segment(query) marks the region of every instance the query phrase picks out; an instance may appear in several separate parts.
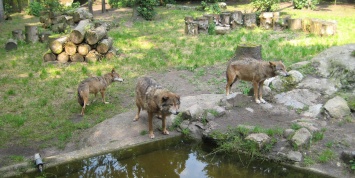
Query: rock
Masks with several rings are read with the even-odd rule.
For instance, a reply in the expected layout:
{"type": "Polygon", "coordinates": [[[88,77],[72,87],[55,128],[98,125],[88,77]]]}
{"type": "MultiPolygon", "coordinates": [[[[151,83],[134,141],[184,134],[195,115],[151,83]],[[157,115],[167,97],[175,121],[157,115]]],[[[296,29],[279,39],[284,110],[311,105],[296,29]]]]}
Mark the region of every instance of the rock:
{"type": "Polygon", "coordinates": [[[309,109],[301,114],[302,116],[314,118],[318,117],[320,115],[321,111],[323,105],[321,104],[314,104],[316,105],[309,106],[309,109]]]}
{"type": "Polygon", "coordinates": [[[333,80],[322,78],[320,79],[312,77],[308,77],[300,83],[298,84],[297,88],[309,89],[313,91],[317,91],[324,95],[329,96],[333,94],[338,91],[335,82],[331,81],[333,80]]]}
{"type": "Polygon", "coordinates": [[[298,109],[302,109],[306,106],[315,105],[313,104],[317,101],[316,100],[320,95],[321,94],[317,93],[311,91],[307,89],[297,89],[284,93],[282,93],[275,95],[276,102],[279,103],[283,104],[287,106],[291,106],[293,108],[298,109]]]}
{"type": "Polygon", "coordinates": [[[251,108],[248,107],[244,109],[246,109],[246,110],[252,113],[255,111],[251,108]]]}
{"type": "Polygon", "coordinates": [[[225,108],[218,106],[216,106],[213,108],[216,112],[216,117],[220,117],[224,115],[225,115],[226,111],[225,108]]]}
{"type": "Polygon", "coordinates": [[[302,147],[309,144],[310,139],[312,135],[311,134],[308,130],[309,129],[304,128],[300,128],[302,129],[297,130],[293,136],[291,140],[291,142],[297,146],[298,147],[302,147]]]}
{"type": "Polygon", "coordinates": [[[189,120],[185,120],[180,124],[179,128],[182,130],[183,130],[189,127],[190,121],[189,120]]]}
{"type": "Polygon", "coordinates": [[[345,116],[349,115],[351,113],[346,101],[342,98],[338,96],[337,96],[333,98],[329,100],[328,100],[324,106],[324,107],[331,117],[338,119],[340,119],[344,117],[345,116]]]}
{"type": "Polygon", "coordinates": [[[343,162],[347,164],[349,164],[350,159],[351,160],[354,160],[355,158],[355,151],[351,151],[345,150],[341,152],[341,156],[340,157],[343,162]]]}
{"type": "Polygon", "coordinates": [[[319,131],[320,131],[320,129],[316,127],[314,123],[304,122],[298,122],[299,123],[296,123],[302,127],[306,128],[312,133],[319,131]]]}
{"type": "Polygon", "coordinates": [[[190,136],[197,139],[201,139],[203,130],[200,128],[201,124],[200,126],[197,122],[193,122],[188,126],[189,132],[189,136],[190,136]]]}
{"type": "Polygon", "coordinates": [[[300,72],[295,70],[292,70],[287,73],[291,74],[287,77],[280,76],[276,76],[274,80],[271,81],[271,83],[273,87],[276,91],[287,91],[291,89],[297,85],[301,80],[302,82],[303,76],[300,72]]]}
{"type": "Polygon", "coordinates": [[[263,133],[253,133],[249,135],[244,139],[249,140],[256,142],[259,146],[260,150],[265,144],[269,143],[270,139],[270,138],[267,134],[263,133]]]}
{"type": "Polygon", "coordinates": [[[286,139],[293,135],[294,135],[295,131],[296,130],[290,129],[285,129],[283,133],[284,138],[286,138],[286,139]]]}
{"type": "Polygon", "coordinates": [[[310,61],[303,61],[296,63],[292,64],[289,68],[293,70],[298,70],[310,64],[312,62],[310,61]]]}
{"type": "Polygon", "coordinates": [[[182,113],[182,117],[185,119],[190,120],[192,121],[197,120],[199,119],[203,112],[203,110],[201,106],[197,104],[193,105],[187,109],[182,113]]]}
{"type": "Polygon", "coordinates": [[[212,113],[208,112],[207,111],[206,118],[206,119],[208,122],[214,120],[215,118],[215,117],[212,113]]]}
{"type": "Polygon", "coordinates": [[[287,154],[287,158],[292,161],[297,162],[303,161],[302,160],[303,156],[301,155],[303,154],[297,151],[291,151],[287,154]]]}

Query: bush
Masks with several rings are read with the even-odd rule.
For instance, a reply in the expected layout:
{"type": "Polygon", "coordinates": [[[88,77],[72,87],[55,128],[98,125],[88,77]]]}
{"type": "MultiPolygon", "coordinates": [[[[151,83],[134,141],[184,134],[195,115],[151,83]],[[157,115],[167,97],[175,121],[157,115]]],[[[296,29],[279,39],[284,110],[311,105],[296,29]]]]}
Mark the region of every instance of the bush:
{"type": "Polygon", "coordinates": [[[293,5],[295,9],[309,8],[313,10],[314,10],[317,4],[319,4],[319,0],[293,0],[293,5]]]}
{"type": "Polygon", "coordinates": [[[40,12],[44,9],[44,6],[39,2],[33,1],[35,2],[31,2],[26,10],[26,13],[30,15],[32,15],[38,17],[40,16],[40,12]]]}
{"type": "Polygon", "coordinates": [[[209,4],[205,1],[201,1],[201,9],[204,11],[206,11],[213,14],[220,14],[221,12],[221,10],[218,4],[218,3],[209,4]]]}
{"type": "Polygon", "coordinates": [[[156,14],[156,10],[155,12],[154,7],[156,4],[157,3],[156,0],[138,0],[138,5],[137,10],[140,15],[145,19],[148,20],[152,20],[156,14]]]}
{"type": "Polygon", "coordinates": [[[252,0],[252,2],[251,2],[253,7],[255,8],[257,12],[272,12],[277,10],[278,9],[280,0],[252,0]]]}

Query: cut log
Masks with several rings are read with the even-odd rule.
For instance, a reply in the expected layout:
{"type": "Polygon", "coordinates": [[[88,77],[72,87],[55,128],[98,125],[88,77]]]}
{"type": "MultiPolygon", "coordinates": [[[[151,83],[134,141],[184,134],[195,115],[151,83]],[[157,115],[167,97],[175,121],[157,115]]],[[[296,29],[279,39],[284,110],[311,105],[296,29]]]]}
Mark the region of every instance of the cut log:
{"type": "Polygon", "coordinates": [[[55,56],[57,55],[53,54],[50,50],[46,52],[43,56],[43,58],[44,62],[55,61],[57,57],[55,56]]]}
{"type": "Polygon", "coordinates": [[[68,41],[68,37],[67,36],[63,36],[63,37],[57,39],[51,42],[50,41],[49,47],[51,51],[55,54],[59,54],[62,53],[64,46],[64,44],[68,41]]]}
{"type": "Polygon", "coordinates": [[[245,27],[250,28],[255,28],[257,26],[256,23],[256,14],[254,13],[245,13],[243,17],[244,25],[245,27]]]}
{"type": "Polygon", "coordinates": [[[65,43],[64,47],[66,54],[70,55],[74,55],[77,51],[77,47],[73,42],[67,41],[69,42],[65,43]]]}
{"type": "Polygon", "coordinates": [[[113,42],[113,38],[109,37],[110,38],[104,39],[100,42],[98,44],[96,49],[98,53],[99,52],[100,54],[104,54],[107,53],[112,46],[113,42]]]}
{"type": "Polygon", "coordinates": [[[303,18],[305,19],[302,19],[302,31],[308,33],[311,31],[311,23],[312,23],[311,19],[307,18],[303,18]]]}
{"type": "Polygon", "coordinates": [[[95,50],[91,50],[85,57],[85,61],[88,62],[93,62],[93,63],[98,61],[99,59],[100,61],[101,55],[95,50]]]}
{"type": "Polygon", "coordinates": [[[73,21],[76,23],[82,20],[88,19],[91,20],[93,19],[93,15],[91,14],[87,8],[83,7],[81,8],[79,8],[72,12],[71,14],[73,17],[73,21]]]}
{"type": "Polygon", "coordinates": [[[229,28],[231,19],[230,16],[231,18],[231,13],[229,12],[224,12],[220,14],[221,20],[221,24],[224,26],[228,26],[229,28]]]}
{"type": "Polygon", "coordinates": [[[260,27],[266,29],[271,29],[273,25],[273,12],[262,12],[259,17],[260,19],[260,27]]]}
{"type": "Polygon", "coordinates": [[[70,41],[71,41],[76,44],[80,44],[84,39],[86,31],[87,30],[91,28],[92,24],[91,24],[89,19],[84,20],[80,21],[78,25],[71,31],[70,36],[70,41]]]}
{"type": "Polygon", "coordinates": [[[75,53],[75,54],[70,56],[71,63],[72,62],[84,62],[85,59],[84,58],[81,54],[77,53],[75,53]]]}
{"type": "Polygon", "coordinates": [[[57,33],[61,33],[65,32],[66,28],[67,28],[67,24],[65,23],[58,23],[53,25],[52,24],[51,28],[53,32],[57,33]]]}
{"type": "Polygon", "coordinates": [[[222,35],[230,33],[231,30],[229,26],[225,27],[223,26],[216,26],[215,29],[215,33],[219,35],[222,35]]]}
{"type": "Polygon", "coordinates": [[[236,49],[235,53],[234,60],[242,60],[248,58],[252,58],[258,60],[262,60],[261,45],[254,44],[248,43],[246,44],[239,44],[236,49]]]}
{"type": "Polygon", "coordinates": [[[209,27],[208,23],[208,19],[205,17],[197,17],[195,21],[197,22],[198,26],[198,32],[201,33],[207,33],[208,31],[208,25],[209,27]]]}
{"type": "Polygon", "coordinates": [[[106,60],[107,59],[111,59],[117,57],[117,51],[119,51],[115,48],[111,48],[105,55],[106,60]]]}
{"type": "Polygon", "coordinates": [[[273,29],[276,30],[282,30],[287,28],[288,24],[288,18],[289,20],[291,16],[287,15],[283,16],[274,16],[273,23],[273,29]]]}
{"type": "Polygon", "coordinates": [[[302,20],[297,18],[295,18],[297,19],[292,18],[288,19],[288,28],[291,30],[295,31],[297,30],[301,30],[302,28],[302,20]]]}
{"type": "Polygon", "coordinates": [[[38,34],[38,28],[36,24],[26,24],[25,27],[25,41],[28,43],[35,43],[39,41],[38,34]]]}
{"type": "Polygon", "coordinates": [[[67,52],[61,52],[63,53],[58,54],[57,58],[58,62],[62,63],[66,63],[69,62],[69,55],[65,53],[67,52]]]}
{"type": "Polygon", "coordinates": [[[44,31],[40,33],[39,36],[39,41],[43,43],[45,43],[49,41],[49,36],[51,36],[52,32],[50,31],[44,31]]]}
{"type": "Polygon", "coordinates": [[[90,45],[92,45],[98,43],[99,41],[107,36],[107,27],[105,26],[100,26],[98,27],[93,30],[88,30],[86,34],[86,42],[90,45]]]}
{"type": "Polygon", "coordinates": [[[204,14],[203,16],[207,18],[208,22],[209,23],[213,23],[213,15],[209,14],[204,14]]]}
{"type": "Polygon", "coordinates": [[[12,50],[16,50],[18,46],[17,43],[17,41],[13,39],[8,39],[5,45],[5,50],[8,51],[12,50]]]}
{"type": "Polygon", "coordinates": [[[310,30],[312,34],[319,35],[321,34],[322,26],[322,20],[316,19],[312,19],[312,21],[311,25],[310,30]]]}
{"type": "Polygon", "coordinates": [[[78,53],[82,55],[83,56],[87,55],[88,53],[91,49],[90,45],[86,44],[87,43],[83,43],[79,45],[77,49],[78,53]]]}
{"type": "Polygon", "coordinates": [[[15,40],[21,41],[25,39],[24,36],[23,31],[20,29],[16,29],[18,30],[13,30],[12,33],[12,38],[15,40]]]}
{"type": "Polygon", "coordinates": [[[240,11],[235,11],[231,13],[231,28],[234,29],[238,27],[241,27],[243,24],[243,13],[240,11]]]}
{"type": "Polygon", "coordinates": [[[334,35],[336,32],[337,26],[337,22],[335,21],[327,21],[322,24],[321,34],[323,37],[323,35],[327,36],[334,35]]]}

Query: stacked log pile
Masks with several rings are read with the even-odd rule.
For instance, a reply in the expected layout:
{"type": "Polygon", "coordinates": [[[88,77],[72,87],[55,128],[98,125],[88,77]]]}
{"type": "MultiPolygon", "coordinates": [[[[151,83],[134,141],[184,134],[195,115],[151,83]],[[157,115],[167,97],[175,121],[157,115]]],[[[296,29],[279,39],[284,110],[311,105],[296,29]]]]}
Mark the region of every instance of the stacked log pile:
{"type": "Polygon", "coordinates": [[[240,11],[235,11],[231,12],[223,12],[219,14],[207,14],[202,17],[195,18],[195,19],[190,16],[185,17],[185,34],[190,35],[196,35],[200,33],[206,33],[210,25],[205,23],[214,23],[215,29],[216,34],[226,34],[231,30],[240,27],[253,28],[259,25],[260,28],[267,29],[280,30],[289,29],[295,31],[301,30],[305,32],[315,34],[315,35],[326,36],[334,35],[336,33],[337,23],[336,21],[304,18],[306,19],[292,18],[288,15],[281,15],[280,12],[262,12],[259,17],[260,22],[261,23],[257,24],[257,17],[255,13],[244,13],[244,14],[240,11]]]}
{"type": "Polygon", "coordinates": [[[74,62],[95,62],[100,60],[103,58],[111,59],[117,55],[117,49],[112,48],[113,43],[113,39],[107,36],[108,25],[104,23],[96,26],[89,19],[85,19],[80,21],[77,26],[73,29],[69,35],[63,36],[56,39],[49,43],[49,51],[43,55],[43,60],[47,62],[50,61],[56,61],[61,63],[74,62]]]}

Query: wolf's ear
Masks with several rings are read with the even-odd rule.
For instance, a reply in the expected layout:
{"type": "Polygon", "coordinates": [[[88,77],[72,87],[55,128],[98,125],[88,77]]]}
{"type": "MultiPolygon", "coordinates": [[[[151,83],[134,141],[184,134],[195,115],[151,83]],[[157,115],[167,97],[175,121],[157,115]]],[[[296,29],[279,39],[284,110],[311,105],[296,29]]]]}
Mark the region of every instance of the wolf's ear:
{"type": "Polygon", "coordinates": [[[167,96],[163,96],[162,99],[163,102],[165,102],[170,98],[167,96]]]}
{"type": "Polygon", "coordinates": [[[111,73],[115,73],[115,69],[113,68],[111,72],[111,73]]]}
{"type": "Polygon", "coordinates": [[[270,66],[275,67],[277,65],[275,63],[270,61],[270,63],[269,61],[270,66]]]}

